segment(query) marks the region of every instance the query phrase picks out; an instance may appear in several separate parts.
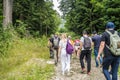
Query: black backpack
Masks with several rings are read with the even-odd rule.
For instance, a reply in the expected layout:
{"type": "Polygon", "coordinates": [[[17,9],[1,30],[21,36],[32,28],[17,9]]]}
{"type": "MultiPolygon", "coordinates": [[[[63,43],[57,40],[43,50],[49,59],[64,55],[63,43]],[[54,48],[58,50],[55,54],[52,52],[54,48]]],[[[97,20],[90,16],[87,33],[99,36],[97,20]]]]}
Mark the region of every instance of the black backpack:
{"type": "Polygon", "coordinates": [[[90,50],[91,48],[91,41],[89,37],[84,37],[84,45],[83,46],[85,50],[90,50]]]}

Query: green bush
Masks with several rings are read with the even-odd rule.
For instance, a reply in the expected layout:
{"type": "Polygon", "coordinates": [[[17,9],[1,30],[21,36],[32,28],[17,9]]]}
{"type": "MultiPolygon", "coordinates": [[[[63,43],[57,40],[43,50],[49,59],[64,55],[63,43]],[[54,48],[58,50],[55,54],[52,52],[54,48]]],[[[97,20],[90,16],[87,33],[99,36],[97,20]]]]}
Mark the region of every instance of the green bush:
{"type": "Polygon", "coordinates": [[[49,50],[46,46],[46,44],[45,46],[47,40],[45,36],[42,37],[44,38],[35,38],[37,39],[31,38],[23,38],[15,39],[12,44],[13,45],[11,49],[10,47],[9,53],[10,54],[6,57],[0,59],[0,80],[48,80],[54,73],[54,65],[51,65],[46,63],[49,58],[49,50]]]}
{"type": "Polygon", "coordinates": [[[2,18],[4,17],[0,16],[0,58],[2,55],[2,57],[6,55],[7,54],[10,47],[12,35],[10,29],[4,29],[2,25],[2,18]]]}
{"type": "Polygon", "coordinates": [[[15,24],[14,28],[20,38],[26,37],[28,33],[27,28],[25,27],[29,26],[23,22],[19,20],[16,20],[16,26],[15,24]]]}

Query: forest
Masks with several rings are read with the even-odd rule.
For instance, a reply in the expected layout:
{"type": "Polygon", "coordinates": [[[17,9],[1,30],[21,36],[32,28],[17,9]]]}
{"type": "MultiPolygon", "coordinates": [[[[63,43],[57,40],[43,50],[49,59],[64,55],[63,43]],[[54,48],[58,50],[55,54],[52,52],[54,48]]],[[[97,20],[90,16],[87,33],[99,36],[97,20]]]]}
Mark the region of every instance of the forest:
{"type": "MultiPolygon", "coordinates": [[[[120,31],[120,0],[56,0],[60,3],[59,8],[61,10],[62,14],[61,16],[57,11],[53,9],[54,4],[53,3],[54,0],[0,0],[0,67],[0,80],[45,80],[52,75],[51,72],[54,72],[53,65],[44,65],[44,67],[40,65],[34,66],[38,63],[34,63],[34,65],[30,64],[29,65],[31,66],[26,66],[24,63],[30,60],[34,60],[36,62],[37,59],[32,59],[35,58],[41,58],[47,60],[48,60],[48,48],[46,48],[48,38],[53,34],[56,33],[60,33],[64,32],[70,33],[70,34],[73,38],[76,36],[80,37],[82,34],[82,30],[86,30],[90,32],[90,35],[93,31],[97,31],[100,35],[104,31],[106,27],[106,23],[110,21],[115,23],[115,28],[119,33],[120,31]],[[61,29],[60,24],[64,24],[62,20],[66,21],[65,22],[63,27],[61,29]],[[21,70],[27,73],[24,73],[20,72],[20,76],[17,77],[17,76],[21,70]],[[35,69],[35,72],[32,71],[32,69],[35,69]],[[31,70],[28,73],[27,70],[31,70]],[[42,72],[38,71],[38,70],[42,70],[42,72]],[[11,73],[12,74],[10,76],[9,73],[11,73]],[[18,74],[17,71],[17,67],[18,69],[18,74]],[[43,72],[44,74],[42,77],[43,72]],[[23,75],[26,74],[27,76],[23,75]],[[13,72],[14,75],[12,75],[13,72]]],[[[119,72],[120,74],[120,69],[119,72]]]]}

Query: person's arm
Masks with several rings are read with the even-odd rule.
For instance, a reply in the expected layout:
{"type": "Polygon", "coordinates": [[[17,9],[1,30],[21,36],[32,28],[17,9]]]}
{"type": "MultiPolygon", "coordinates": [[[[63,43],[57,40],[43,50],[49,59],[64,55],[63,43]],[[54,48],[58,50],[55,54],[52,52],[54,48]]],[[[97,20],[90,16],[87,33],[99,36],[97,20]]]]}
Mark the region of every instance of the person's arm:
{"type": "Polygon", "coordinates": [[[60,40],[59,44],[58,55],[61,53],[61,44],[62,44],[60,40]]]}
{"type": "Polygon", "coordinates": [[[82,41],[80,41],[80,46],[77,52],[78,57],[79,56],[83,45],[82,41]]]}
{"type": "Polygon", "coordinates": [[[98,54],[97,58],[99,61],[100,57],[101,53],[102,53],[105,46],[105,41],[101,41],[98,54]]]}
{"type": "Polygon", "coordinates": [[[91,49],[95,48],[94,47],[94,42],[92,37],[91,39],[91,49]]]}

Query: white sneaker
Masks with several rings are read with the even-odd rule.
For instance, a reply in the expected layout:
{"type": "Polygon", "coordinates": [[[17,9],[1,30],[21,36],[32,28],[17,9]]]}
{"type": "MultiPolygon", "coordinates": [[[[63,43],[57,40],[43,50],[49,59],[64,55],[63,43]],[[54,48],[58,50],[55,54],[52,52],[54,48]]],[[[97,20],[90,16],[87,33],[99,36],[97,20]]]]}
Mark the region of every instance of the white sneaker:
{"type": "Polygon", "coordinates": [[[62,75],[65,75],[65,72],[62,72],[62,75]]]}

